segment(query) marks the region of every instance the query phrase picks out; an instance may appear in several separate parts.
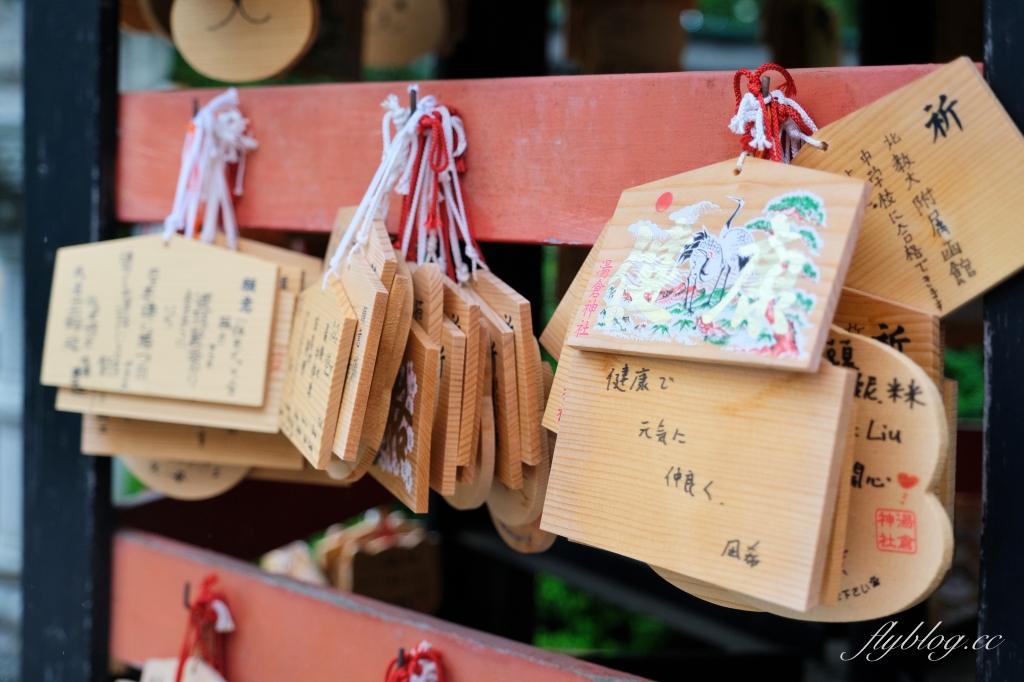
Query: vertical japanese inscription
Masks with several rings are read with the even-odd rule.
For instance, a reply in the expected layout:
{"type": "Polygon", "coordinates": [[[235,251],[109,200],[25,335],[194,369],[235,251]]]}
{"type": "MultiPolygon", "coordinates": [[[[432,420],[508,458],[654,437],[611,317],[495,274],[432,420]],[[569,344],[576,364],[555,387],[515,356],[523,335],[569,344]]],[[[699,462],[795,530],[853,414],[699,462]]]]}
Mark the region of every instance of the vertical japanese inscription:
{"type": "Polygon", "coordinates": [[[48,385],[256,406],[262,404],[278,267],[272,263],[217,247],[174,238],[166,246],[160,236],[122,239],[59,249],[55,268],[41,380],[48,385]]]}

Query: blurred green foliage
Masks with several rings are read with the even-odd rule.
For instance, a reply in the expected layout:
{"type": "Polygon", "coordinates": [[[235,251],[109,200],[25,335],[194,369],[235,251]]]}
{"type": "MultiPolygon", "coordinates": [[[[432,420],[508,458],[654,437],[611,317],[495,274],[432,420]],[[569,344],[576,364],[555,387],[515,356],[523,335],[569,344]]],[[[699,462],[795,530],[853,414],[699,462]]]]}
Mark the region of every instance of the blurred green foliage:
{"type": "Polygon", "coordinates": [[[984,354],[981,346],[973,346],[964,348],[945,348],[945,376],[958,382],[958,419],[982,419],[984,407],[984,354]]]}
{"type": "Polygon", "coordinates": [[[537,573],[535,594],[537,627],[534,636],[534,646],[569,653],[602,652],[645,653],[667,649],[678,645],[680,636],[659,622],[649,617],[634,614],[606,603],[583,592],[571,588],[557,577],[537,573]]]}

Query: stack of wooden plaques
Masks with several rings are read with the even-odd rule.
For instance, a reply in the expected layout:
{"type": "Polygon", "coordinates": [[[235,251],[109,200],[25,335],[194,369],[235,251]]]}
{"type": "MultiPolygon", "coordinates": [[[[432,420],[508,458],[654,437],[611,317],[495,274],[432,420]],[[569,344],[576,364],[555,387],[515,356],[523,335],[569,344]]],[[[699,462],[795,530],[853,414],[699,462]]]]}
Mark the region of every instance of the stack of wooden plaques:
{"type": "Polygon", "coordinates": [[[146,483],[172,496],[192,499],[222,493],[247,475],[300,474],[305,466],[300,452],[279,432],[278,417],[284,392],[287,359],[297,296],[306,281],[317,279],[321,260],[248,239],[239,239],[238,252],[174,236],[165,246],[162,236],[151,235],[64,248],[57,255],[41,378],[44,384],[58,386],[56,409],[83,413],[82,450],[89,455],[122,455],[131,470],[146,483]]]}
{"type": "Polygon", "coordinates": [[[645,561],[676,587],[723,606],[822,621],[849,621],[883,617],[923,601],[940,584],[951,563],[955,470],[956,384],[943,378],[941,319],[1024,266],[1010,230],[992,240],[992,227],[1009,223],[1003,197],[1020,181],[1019,172],[992,163],[1006,146],[1024,152],[1024,141],[969,61],[961,59],[817,132],[828,151],[806,147],[788,168],[749,158],[734,178],[732,161],[627,190],[540,339],[559,364],[543,425],[559,434],[540,528],[645,561]],[[967,164],[975,181],[964,183],[962,171],[967,164]]]}

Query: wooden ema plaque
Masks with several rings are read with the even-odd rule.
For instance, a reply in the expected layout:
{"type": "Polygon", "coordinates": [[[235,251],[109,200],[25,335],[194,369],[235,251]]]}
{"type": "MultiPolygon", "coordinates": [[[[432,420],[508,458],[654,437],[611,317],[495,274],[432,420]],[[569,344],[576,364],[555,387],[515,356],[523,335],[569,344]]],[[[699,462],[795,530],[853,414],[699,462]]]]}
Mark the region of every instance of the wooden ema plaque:
{"type": "Polygon", "coordinates": [[[430,481],[431,444],[434,415],[436,380],[441,349],[433,343],[418,324],[412,322],[404,354],[390,396],[390,406],[383,438],[370,469],[370,474],[414,513],[427,513],[430,481]]]}
{"type": "Polygon", "coordinates": [[[819,130],[814,137],[828,142],[828,152],[805,147],[794,160],[793,164],[866,179],[872,184],[872,194],[845,285],[943,316],[986,291],[1024,266],[1024,238],[1015,227],[1013,201],[1024,179],[1015,161],[1024,151],[1024,139],[972,63],[966,58],[961,58],[819,130]]]}
{"type": "Polygon", "coordinates": [[[520,553],[529,554],[546,552],[554,543],[558,536],[540,529],[540,518],[531,524],[513,526],[506,523],[494,515],[489,509],[492,522],[499,536],[509,547],[520,553]]]}
{"type": "Polygon", "coordinates": [[[439,396],[437,403],[433,428],[430,462],[430,486],[442,495],[452,495],[455,490],[457,467],[462,393],[461,384],[465,354],[465,336],[451,320],[444,318],[440,362],[439,396]]]}
{"type": "Polygon", "coordinates": [[[281,430],[316,468],[325,468],[330,460],[335,438],[346,371],[357,326],[357,319],[339,280],[330,275],[325,289],[322,282],[315,282],[300,295],[291,337],[279,423],[281,430]]]}
{"type": "MultiPolygon", "coordinates": [[[[495,417],[493,400],[491,391],[486,391],[480,399],[480,417],[479,442],[473,466],[461,467],[459,472],[460,476],[456,483],[455,493],[445,497],[446,502],[455,509],[464,510],[476,509],[483,505],[487,498],[492,485],[495,468],[495,417]]],[[[492,344],[486,329],[482,329],[486,346],[482,350],[482,377],[486,386],[491,387],[494,382],[490,348],[492,344]]]]}
{"type": "MultiPolygon", "coordinates": [[[[482,410],[483,412],[484,387],[487,386],[489,395],[493,386],[493,380],[491,362],[491,342],[488,329],[481,323],[478,327],[478,366],[477,389],[472,397],[476,404],[476,422],[473,429],[475,441],[472,453],[472,459],[469,464],[457,466],[457,494],[459,489],[458,484],[469,485],[474,483],[477,466],[479,461],[480,435],[483,424],[482,410]]],[[[475,301],[475,296],[467,289],[463,291],[475,301]]],[[[492,412],[491,419],[493,423],[493,400],[488,403],[492,412]]]]}
{"type": "Polygon", "coordinates": [[[122,456],[122,461],[132,474],[149,487],[173,499],[188,500],[198,500],[211,498],[221,494],[237,485],[249,472],[249,467],[189,462],[155,461],[122,456]]]}
{"type": "MultiPolygon", "coordinates": [[[[409,339],[413,308],[413,293],[410,273],[404,261],[398,261],[398,270],[392,280],[384,324],[378,349],[378,356],[363,428],[360,459],[367,458],[371,460],[375,457],[382,440],[390,411],[391,393],[403,362],[403,357],[409,339]]],[[[431,392],[436,395],[436,386],[431,392]]]]}
{"type": "Polygon", "coordinates": [[[434,263],[420,264],[408,263],[412,274],[415,296],[413,319],[422,327],[436,344],[441,344],[444,315],[444,276],[439,267],[434,263]]]}
{"type": "Polygon", "coordinates": [[[86,455],[129,456],[149,460],[163,460],[277,469],[299,470],[303,468],[304,457],[284,435],[156,422],[92,415],[82,417],[81,451],[86,455]]]}
{"type": "Polygon", "coordinates": [[[540,463],[543,456],[542,429],[543,402],[539,397],[542,393],[539,349],[535,354],[531,347],[537,343],[533,333],[532,313],[529,301],[488,270],[477,270],[472,283],[476,292],[501,318],[514,333],[519,409],[521,460],[523,464],[534,466],[540,463]]]}
{"type": "Polygon", "coordinates": [[[843,577],[837,604],[800,613],[758,600],[744,599],[750,604],[786,617],[829,622],[850,622],[885,617],[919,603],[937,588],[951,565],[953,546],[953,527],[944,505],[937,496],[948,451],[948,430],[942,396],[923,370],[893,349],[878,342],[833,328],[829,338],[851,346],[860,374],[854,393],[858,408],[854,464],[843,484],[850,486],[851,496],[843,577]],[[877,384],[877,392],[867,389],[877,384]]]}
{"type": "Polygon", "coordinates": [[[359,320],[346,374],[333,450],[342,460],[354,461],[358,458],[360,437],[372,382],[378,347],[388,300],[388,292],[361,253],[351,253],[343,259],[340,269],[340,278],[349,301],[359,320]]]}
{"type": "MultiPolygon", "coordinates": [[[[511,489],[499,479],[494,481],[487,499],[487,504],[492,517],[500,519],[511,527],[533,524],[542,514],[550,472],[552,435],[545,432],[542,442],[541,458],[537,465],[522,465],[522,486],[518,489],[511,489]]],[[[539,343],[531,336],[528,346],[537,356],[539,375],[536,379],[537,396],[541,405],[550,391],[553,375],[548,365],[539,361],[539,343]]]]}
{"type": "Polygon", "coordinates": [[[601,250],[604,236],[607,230],[607,225],[598,236],[580,268],[577,272],[544,329],[539,339],[541,346],[550,353],[556,362],[560,362],[560,356],[569,332],[570,325],[575,315],[592,272],[594,264],[601,250]]]}
{"type": "Polygon", "coordinates": [[[581,353],[573,362],[550,476],[541,529],[804,612],[818,604],[846,442],[856,373],[825,366],[817,373],[783,373],[625,355],[581,353]],[[644,533],[636,532],[637,518],[645,519],[644,533]]]}
{"type": "MultiPolygon", "coordinates": [[[[281,265],[276,302],[276,308],[270,357],[267,367],[266,398],[262,406],[253,407],[94,391],[85,391],[62,388],[57,391],[56,410],[184,425],[269,433],[278,433],[279,411],[285,379],[285,370],[297,293],[301,288],[303,277],[301,269],[281,265]]],[[[185,428],[183,433],[194,433],[194,429],[185,428]]]]}
{"type": "Polygon", "coordinates": [[[481,331],[480,308],[473,298],[451,279],[445,277],[443,281],[444,293],[444,312],[446,317],[454,323],[465,336],[466,341],[462,382],[458,389],[462,391],[458,453],[458,466],[462,467],[471,465],[474,459],[479,435],[479,402],[482,386],[480,371],[480,353],[481,331]]]}
{"type": "Polygon", "coordinates": [[[621,196],[572,324],[567,344],[578,349],[605,350],[660,357],[766,366],[816,372],[821,350],[845,274],[869,191],[867,183],[841,175],[813,172],[751,158],[736,177],[734,162],[728,161],[627,190],[621,196]]]}
{"type": "Polygon", "coordinates": [[[503,320],[471,287],[470,289],[481,309],[482,323],[488,334],[490,342],[486,360],[491,381],[485,380],[484,397],[490,396],[494,412],[495,440],[495,474],[508,488],[517,489],[522,486],[521,458],[521,433],[519,421],[518,385],[514,333],[503,320]]]}
{"type": "Polygon", "coordinates": [[[57,250],[40,382],[46,385],[252,406],[263,405],[277,278],[277,264],[176,236],[165,244],[160,234],[65,247],[57,250]]]}
{"type": "Polygon", "coordinates": [[[573,317],[580,304],[584,290],[593,270],[593,266],[601,249],[604,237],[608,230],[607,225],[599,236],[580,269],[575,276],[544,331],[540,340],[546,349],[555,357],[557,364],[552,388],[543,414],[542,425],[553,433],[558,433],[558,422],[564,397],[567,390],[567,378],[570,372],[572,361],[578,351],[564,344],[568,341],[569,329],[573,317]],[[552,348],[556,348],[557,352],[552,352],[552,348]],[[559,339],[556,344],[555,337],[559,339]]]}
{"type": "Polygon", "coordinates": [[[175,45],[189,65],[204,76],[228,83],[243,83],[271,78],[291,68],[311,47],[318,33],[319,21],[319,4],[312,0],[247,0],[243,3],[230,0],[175,0],[171,8],[170,23],[175,45]]]}

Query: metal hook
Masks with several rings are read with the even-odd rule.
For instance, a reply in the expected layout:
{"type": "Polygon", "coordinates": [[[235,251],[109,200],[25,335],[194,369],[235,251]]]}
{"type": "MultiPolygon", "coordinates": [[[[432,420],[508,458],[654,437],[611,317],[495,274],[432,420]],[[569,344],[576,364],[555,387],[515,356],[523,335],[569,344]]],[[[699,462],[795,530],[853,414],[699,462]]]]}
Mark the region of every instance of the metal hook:
{"type": "Polygon", "coordinates": [[[194,118],[198,115],[199,107],[198,99],[197,98],[193,98],[192,102],[193,114],[193,118],[194,118]]]}
{"type": "Polygon", "coordinates": [[[403,648],[400,648],[398,654],[398,669],[404,668],[405,664],[405,653],[403,648]]]}
{"type": "Polygon", "coordinates": [[[190,582],[186,581],[184,584],[183,600],[184,606],[186,610],[190,610],[190,582]]]}
{"type": "Polygon", "coordinates": [[[410,115],[414,115],[417,107],[417,102],[418,88],[414,87],[410,87],[409,91],[410,101],[410,115]]]}
{"type": "Polygon", "coordinates": [[[770,76],[766,75],[761,75],[761,91],[762,97],[767,97],[770,92],[770,76]]]}

